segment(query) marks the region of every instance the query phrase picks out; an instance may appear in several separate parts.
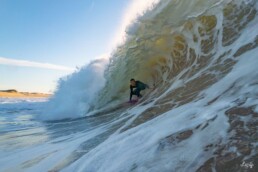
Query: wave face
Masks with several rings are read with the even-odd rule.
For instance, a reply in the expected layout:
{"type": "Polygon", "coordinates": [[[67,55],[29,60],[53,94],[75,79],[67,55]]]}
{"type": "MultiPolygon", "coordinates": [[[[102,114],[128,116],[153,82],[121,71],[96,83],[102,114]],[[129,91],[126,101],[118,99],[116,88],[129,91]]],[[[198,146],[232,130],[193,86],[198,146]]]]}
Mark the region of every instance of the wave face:
{"type": "Polygon", "coordinates": [[[166,98],[162,98],[162,102],[173,100],[180,104],[186,103],[192,101],[203,90],[218,81],[231,71],[239,56],[251,48],[246,48],[247,44],[252,44],[252,48],[256,47],[257,38],[257,34],[250,24],[255,22],[257,12],[255,6],[255,1],[216,1],[212,0],[208,1],[204,0],[186,1],[167,1],[162,1],[152,10],[147,12],[136,20],[127,30],[127,41],[115,51],[106,72],[105,78],[108,82],[100,94],[98,107],[102,106],[117,99],[124,99],[128,94],[128,84],[130,78],[136,78],[156,87],[155,93],[151,97],[156,98],[166,92],[166,98]],[[182,80],[181,87],[174,89],[175,84],[182,80]],[[252,30],[253,34],[246,35],[247,29],[252,30]]]}

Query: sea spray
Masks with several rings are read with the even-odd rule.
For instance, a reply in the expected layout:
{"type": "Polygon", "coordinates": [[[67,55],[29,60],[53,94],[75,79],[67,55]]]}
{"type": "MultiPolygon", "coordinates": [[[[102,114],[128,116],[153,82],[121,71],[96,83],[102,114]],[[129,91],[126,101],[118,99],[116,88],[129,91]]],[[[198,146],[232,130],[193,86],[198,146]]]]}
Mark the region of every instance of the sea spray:
{"type": "Polygon", "coordinates": [[[104,72],[105,67],[108,61],[107,57],[93,61],[88,65],[83,67],[79,70],[68,76],[60,79],[59,81],[57,90],[54,95],[49,101],[46,105],[46,108],[40,116],[41,119],[46,120],[56,120],[68,118],[79,118],[84,116],[86,112],[90,110],[96,100],[97,94],[100,89],[102,89],[105,83],[104,72]]]}

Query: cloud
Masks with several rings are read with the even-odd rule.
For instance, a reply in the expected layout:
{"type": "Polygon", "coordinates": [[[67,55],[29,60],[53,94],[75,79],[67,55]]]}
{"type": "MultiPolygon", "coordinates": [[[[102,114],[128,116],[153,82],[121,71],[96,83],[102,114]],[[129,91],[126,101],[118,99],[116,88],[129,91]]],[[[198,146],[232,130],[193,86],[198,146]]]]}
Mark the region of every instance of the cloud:
{"type": "Polygon", "coordinates": [[[56,70],[68,71],[72,71],[71,72],[75,70],[74,68],[70,68],[65,66],[57,65],[48,63],[32,62],[34,61],[20,60],[12,59],[1,57],[0,58],[0,64],[13,66],[28,67],[40,68],[56,70]]]}

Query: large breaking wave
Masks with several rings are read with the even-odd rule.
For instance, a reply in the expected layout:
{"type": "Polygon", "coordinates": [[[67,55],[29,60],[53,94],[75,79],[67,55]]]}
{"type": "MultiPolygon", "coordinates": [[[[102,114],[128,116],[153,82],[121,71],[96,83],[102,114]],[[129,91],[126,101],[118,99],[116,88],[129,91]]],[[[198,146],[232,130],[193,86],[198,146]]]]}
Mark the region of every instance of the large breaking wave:
{"type": "Polygon", "coordinates": [[[158,3],[150,9],[146,9],[145,13],[137,18],[127,28],[127,33],[125,42],[116,49],[112,54],[108,65],[100,64],[102,69],[96,71],[92,64],[84,68],[79,72],[60,82],[59,88],[54,97],[50,102],[49,111],[52,115],[43,115],[48,119],[75,118],[85,116],[90,111],[105,107],[109,104],[126,101],[128,96],[128,80],[133,77],[155,86],[156,90],[150,97],[157,98],[162,95],[161,103],[172,100],[180,104],[186,103],[195,99],[200,92],[219,80],[227,74],[238,60],[240,55],[251,48],[255,48],[257,43],[257,35],[254,24],[256,23],[256,1],[204,0],[188,1],[184,1],[165,0],[158,3]],[[99,78],[105,73],[103,77],[99,78]]]}

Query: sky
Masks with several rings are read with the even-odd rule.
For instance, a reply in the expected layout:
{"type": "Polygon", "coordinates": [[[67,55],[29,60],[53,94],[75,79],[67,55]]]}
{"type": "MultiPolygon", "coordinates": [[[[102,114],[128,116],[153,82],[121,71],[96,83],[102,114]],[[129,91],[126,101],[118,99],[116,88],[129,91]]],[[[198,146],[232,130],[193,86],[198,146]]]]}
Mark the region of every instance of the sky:
{"type": "Polygon", "coordinates": [[[81,67],[102,55],[110,52],[112,48],[112,43],[121,27],[126,12],[131,0],[0,0],[0,90],[9,89],[16,89],[19,91],[40,92],[47,93],[54,91],[59,78],[73,72],[77,67],[81,67]]]}

